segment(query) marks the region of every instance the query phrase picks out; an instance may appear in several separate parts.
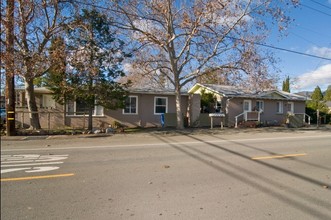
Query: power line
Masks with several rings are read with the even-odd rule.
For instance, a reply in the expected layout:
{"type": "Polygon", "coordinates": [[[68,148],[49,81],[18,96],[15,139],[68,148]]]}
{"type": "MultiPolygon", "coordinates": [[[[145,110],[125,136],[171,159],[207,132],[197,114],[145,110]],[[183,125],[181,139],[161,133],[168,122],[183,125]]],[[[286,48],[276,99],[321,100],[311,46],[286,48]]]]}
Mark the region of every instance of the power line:
{"type": "Polygon", "coordinates": [[[331,14],[324,12],[318,9],[312,7],[305,4],[301,4],[301,5],[314,11],[318,12],[327,16],[330,16],[331,18],[331,14]]]}
{"type": "Polygon", "coordinates": [[[331,7],[328,6],[319,2],[314,0],[309,0],[313,2],[314,2],[314,3],[329,9],[331,9],[331,7]]]}
{"type": "Polygon", "coordinates": [[[293,32],[291,32],[289,33],[305,41],[314,45],[318,45],[316,43],[312,41],[297,34],[293,32]]]}
{"type": "MultiPolygon", "coordinates": [[[[240,39],[234,37],[230,37],[228,36],[225,38],[228,38],[236,40],[241,40],[245,42],[261,46],[277,50],[284,51],[288,52],[305,56],[321,59],[329,61],[331,61],[331,59],[329,58],[315,55],[301,52],[287,49],[270,45],[256,42],[240,39]]],[[[93,5],[95,4],[80,2],[82,1],[73,0],[74,2],[91,6],[102,9],[106,9],[108,8],[104,7],[97,5],[93,5]]],[[[314,9],[309,6],[305,6],[311,8],[312,10],[316,10],[318,9],[314,9]]],[[[331,16],[330,14],[326,14],[325,12],[326,15],[331,16]]],[[[324,13],[323,11],[322,13],[324,13]]]]}
{"type": "Polygon", "coordinates": [[[303,26],[299,24],[297,24],[296,27],[307,31],[313,33],[317,35],[319,35],[319,37],[322,36],[329,39],[331,38],[331,36],[328,35],[324,33],[319,32],[309,28],[303,26]]]}
{"type": "Polygon", "coordinates": [[[249,43],[261,46],[278,50],[283,51],[284,51],[297,54],[311,57],[325,60],[330,61],[331,61],[331,58],[323,57],[311,54],[300,52],[283,48],[278,47],[266,44],[256,42],[252,41],[251,41],[240,39],[233,37],[226,37],[228,38],[236,40],[240,40],[249,43]]]}
{"type": "Polygon", "coordinates": [[[325,60],[330,61],[331,61],[331,59],[326,57],[323,57],[315,55],[305,53],[291,50],[283,48],[273,46],[259,43],[253,42],[254,44],[270,48],[274,49],[288,52],[297,54],[311,57],[325,60]]]}

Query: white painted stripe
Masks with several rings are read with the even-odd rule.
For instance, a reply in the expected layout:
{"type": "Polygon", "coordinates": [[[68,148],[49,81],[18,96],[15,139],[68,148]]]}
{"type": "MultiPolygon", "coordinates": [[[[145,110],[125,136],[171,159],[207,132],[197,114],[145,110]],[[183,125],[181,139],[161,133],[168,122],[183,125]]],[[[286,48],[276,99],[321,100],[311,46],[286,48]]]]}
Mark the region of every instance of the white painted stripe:
{"type": "MultiPolygon", "coordinates": [[[[278,140],[278,142],[280,138],[281,140],[300,139],[309,139],[330,138],[331,141],[331,135],[319,135],[315,136],[304,136],[278,137],[262,138],[240,139],[233,139],[217,140],[213,140],[209,141],[204,139],[205,140],[198,141],[187,141],[183,142],[179,141],[174,141],[167,143],[162,142],[162,143],[139,144],[128,144],[130,145],[124,144],[100,146],[95,146],[73,147],[57,147],[51,148],[53,147],[45,148],[33,148],[23,149],[25,148],[19,149],[9,149],[1,150],[1,152],[5,152],[26,151],[39,151],[62,150],[85,149],[94,149],[111,148],[115,148],[148,147],[165,146],[173,144],[183,144],[187,145],[196,144],[201,144],[202,141],[205,143],[224,143],[229,142],[240,143],[244,142],[245,143],[255,141],[261,141],[278,140]]],[[[166,137],[160,137],[163,138],[168,138],[166,137]]]]}
{"type": "Polygon", "coordinates": [[[15,161],[10,160],[2,161],[1,164],[13,164],[28,163],[32,162],[36,163],[43,162],[49,162],[54,161],[63,160],[67,159],[67,157],[65,158],[56,158],[48,159],[44,159],[38,160],[40,159],[32,160],[24,160],[20,161],[14,160],[15,161]]]}
{"type": "Polygon", "coordinates": [[[59,167],[51,166],[47,166],[45,167],[33,167],[32,170],[27,170],[24,172],[29,173],[42,172],[51,171],[59,169],[59,167]]]}
{"type": "Polygon", "coordinates": [[[31,163],[50,162],[55,161],[64,160],[68,158],[68,155],[42,155],[30,154],[32,155],[27,154],[24,154],[20,155],[2,155],[1,158],[1,164],[12,164],[27,163],[31,163]]]}
{"type": "Polygon", "coordinates": [[[3,165],[1,165],[1,168],[6,167],[17,167],[28,166],[32,167],[30,166],[35,166],[48,165],[57,164],[61,164],[64,162],[51,162],[47,163],[35,163],[19,164],[3,165]]]}
{"type": "Polygon", "coordinates": [[[5,169],[1,170],[1,174],[12,172],[25,170],[32,169],[30,167],[28,168],[15,168],[5,169]]]}
{"type": "Polygon", "coordinates": [[[18,168],[13,168],[5,169],[1,170],[1,174],[12,172],[20,171],[25,170],[26,173],[32,173],[41,172],[45,172],[59,169],[59,167],[52,166],[48,166],[46,167],[34,167],[18,168]]]}

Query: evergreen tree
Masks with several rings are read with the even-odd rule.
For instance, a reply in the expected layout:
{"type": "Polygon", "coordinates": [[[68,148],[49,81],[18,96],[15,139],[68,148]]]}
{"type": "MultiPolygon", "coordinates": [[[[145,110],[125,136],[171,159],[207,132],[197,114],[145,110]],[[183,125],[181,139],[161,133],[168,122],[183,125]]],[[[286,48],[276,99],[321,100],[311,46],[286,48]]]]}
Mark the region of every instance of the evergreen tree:
{"type": "Polygon", "coordinates": [[[325,104],[325,101],[323,101],[323,95],[321,90],[319,86],[317,86],[312,94],[311,98],[312,99],[308,101],[307,106],[307,107],[312,109],[316,111],[319,110],[320,112],[324,112],[328,109],[327,108],[325,104]]]}
{"type": "Polygon", "coordinates": [[[289,92],[290,94],[290,77],[288,76],[285,81],[283,81],[282,91],[289,92]]]}
{"type": "Polygon", "coordinates": [[[286,90],[285,86],[286,88],[285,81],[283,81],[282,84],[282,91],[285,91],[286,90]]]}
{"type": "Polygon", "coordinates": [[[330,84],[325,92],[324,99],[326,101],[331,101],[331,86],[330,84]]]}
{"type": "Polygon", "coordinates": [[[52,61],[51,66],[45,77],[45,82],[46,86],[53,92],[53,97],[57,102],[61,104],[65,104],[67,98],[70,93],[70,85],[68,85],[67,81],[66,64],[67,66],[66,60],[67,56],[66,55],[66,46],[63,37],[56,37],[52,39],[49,53],[52,61]]]}
{"type": "Polygon", "coordinates": [[[92,130],[92,118],[94,107],[100,105],[109,109],[115,109],[124,107],[124,103],[127,93],[126,89],[130,83],[121,84],[115,81],[119,77],[124,75],[121,65],[122,60],[128,55],[123,52],[124,43],[119,39],[115,35],[111,30],[111,21],[104,15],[95,10],[83,10],[81,15],[75,18],[75,28],[68,31],[68,54],[70,54],[68,61],[70,72],[69,77],[71,92],[77,104],[77,101],[84,104],[88,113],[88,130],[92,130]]]}
{"type": "MultiPolygon", "coordinates": [[[[67,100],[71,97],[72,99],[71,92],[71,88],[69,82],[68,75],[66,71],[67,62],[66,61],[67,56],[66,51],[66,47],[65,42],[63,37],[57,36],[52,39],[51,44],[49,51],[49,55],[51,59],[51,65],[49,70],[43,78],[42,82],[44,83],[46,87],[52,91],[53,97],[55,101],[63,105],[65,105],[67,100]]],[[[66,126],[66,117],[67,113],[66,110],[66,106],[63,110],[63,115],[64,123],[66,126]]]]}

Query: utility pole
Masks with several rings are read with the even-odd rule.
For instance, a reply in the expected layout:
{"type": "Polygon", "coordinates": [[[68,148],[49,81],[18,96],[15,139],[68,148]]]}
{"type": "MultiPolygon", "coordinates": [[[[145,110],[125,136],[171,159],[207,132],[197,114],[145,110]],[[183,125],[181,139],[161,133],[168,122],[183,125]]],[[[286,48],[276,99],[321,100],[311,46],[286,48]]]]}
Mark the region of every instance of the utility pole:
{"type": "Polygon", "coordinates": [[[14,0],[7,0],[6,11],[6,48],[5,63],[6,81],[6,85],[5,96],[7,117],[6,118],[6,126],[7,136],[13,136],[16,134],[15,127],[15,96],[14,73],[14,30],[14,0]]]}

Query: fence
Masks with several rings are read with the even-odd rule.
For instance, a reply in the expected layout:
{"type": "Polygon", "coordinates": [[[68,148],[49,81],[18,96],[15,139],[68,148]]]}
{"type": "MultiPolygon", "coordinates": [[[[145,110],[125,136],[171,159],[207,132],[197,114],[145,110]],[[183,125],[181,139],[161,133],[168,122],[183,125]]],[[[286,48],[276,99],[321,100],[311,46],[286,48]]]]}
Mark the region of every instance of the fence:
{"type": "MultiPolygon", "coordinates": [[[[16,128],[24,129],[25,128],[29,128],[31,124],[30,121],[30,115],[33,113],[38,113],[39,120],[41,128],[41,129],[45,130],[68,129],[86,129],[88,125],[88,116],[84,113],[83,113],[79,116],[69,116],[69,117],[65,115],[65,112],[61,111],[41,111],[37,112],[23,111],[15,111],[16,128]]],[[[96,121],[94,118],[93,120],[94,124],[96,121]]]]}

